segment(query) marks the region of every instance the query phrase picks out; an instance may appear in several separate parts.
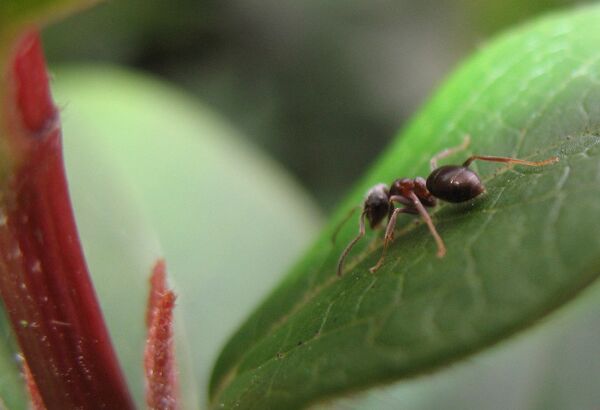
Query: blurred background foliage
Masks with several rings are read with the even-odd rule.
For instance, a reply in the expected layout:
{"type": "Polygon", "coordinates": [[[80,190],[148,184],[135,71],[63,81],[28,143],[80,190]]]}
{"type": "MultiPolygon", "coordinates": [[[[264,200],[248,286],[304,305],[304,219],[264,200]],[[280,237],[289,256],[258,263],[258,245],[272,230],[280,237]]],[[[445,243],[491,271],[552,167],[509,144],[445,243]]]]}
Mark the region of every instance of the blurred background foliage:
{"type": "Polygon", "coordinates": [[[365,170],[396,132],[457,62],[498,31],[544,12],[581,2],[573,0],[496,0],[490,1],[464,0],[449,2],[407,0],[343,1],[242,0],[220,1],[179,0],[175,2],[152,0],[120,0],[107,2],[45,30],[44,35],[48,58],[51,64],[70,62],[106,62],[138,68],[157,75],[188,90],[224,116],[246,136],[289,169],[314,196],[324,210],[330,210],[338,199],[365,170]]]}

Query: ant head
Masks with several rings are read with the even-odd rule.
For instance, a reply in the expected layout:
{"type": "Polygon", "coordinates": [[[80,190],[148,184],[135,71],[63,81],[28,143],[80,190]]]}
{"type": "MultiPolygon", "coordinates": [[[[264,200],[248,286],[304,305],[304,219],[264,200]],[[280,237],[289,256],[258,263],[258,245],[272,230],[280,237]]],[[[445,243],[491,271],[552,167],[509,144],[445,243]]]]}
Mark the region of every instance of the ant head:
{"type": "Polygon", "coordinates": [[[389,192],[386,185],[382,183],[376,185],[367,192],[367,196],[364,203],[363,210],[372,228],[376,227],[389,213],[390,206],[389,201],[389,192]]]}

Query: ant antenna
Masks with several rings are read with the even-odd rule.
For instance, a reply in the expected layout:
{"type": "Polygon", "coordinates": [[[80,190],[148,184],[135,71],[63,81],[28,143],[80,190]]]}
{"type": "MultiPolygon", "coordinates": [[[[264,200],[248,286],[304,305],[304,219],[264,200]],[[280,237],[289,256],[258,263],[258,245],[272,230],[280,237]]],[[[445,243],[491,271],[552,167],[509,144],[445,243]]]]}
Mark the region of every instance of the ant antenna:
{"type": "Polygon", "coordinates": [[[341,278],[343,271],[343,267],[344,261],[347,256],[353,247],[365,234],[365,218],[366,212],[364,209],[361,213],[359,221],[359,232],[357,236],[348,244],[340,256],[337,267],[337,275],[341,278]]]}
{"type": "Polygon", "coordinates": [[[346,216],[339,222],[332,234],[331,239],[332,245],[334,245],[336,241],[337,236],[339,233],[341,229],[354,213],[360,206],[357,205],[350,209],[346,216]]]}

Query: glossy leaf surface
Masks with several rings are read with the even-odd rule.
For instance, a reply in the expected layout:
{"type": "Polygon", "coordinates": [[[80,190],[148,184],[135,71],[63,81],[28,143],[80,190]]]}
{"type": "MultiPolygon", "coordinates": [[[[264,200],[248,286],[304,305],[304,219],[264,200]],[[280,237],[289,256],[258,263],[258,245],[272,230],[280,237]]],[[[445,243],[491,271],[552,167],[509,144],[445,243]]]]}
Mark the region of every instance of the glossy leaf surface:
{"type": "Polygon", "coordinates": [[[600,53],[598,49],[600,8],[594,6],[545,18],[499,37],[461,67],[414,119],[340,209],[320,240],[226,346],[215,368],[211,388],[213,408],[297,408],[333,395],[420,374],[457,360],[524,329],[562,305],[595,280],[600,272],[600,201],[600,53]],[[366,189],[376,183],[429,174],[428,161],[436,152],[459,144],[468,133],[473,141],[467,150],[448,159],[443,163],[460,163],[470,154],[500,155],[539,160],[558,155],[561,162],[547,167],[502,166],[481,162],[473,166],[488,188],[481,198],[459,205],[440,205],[431,215],[449,250],[444,259],[435,258],[435,244],[424,225],[403,216],[384,265],[374,276],[367,271],[381,255],[382,231],[371,232],[350,254],[343,279],[335,277],[336,260],[346,243],[357,233],[357,222],[345,224],[334,246],[329,242],[332,231],[351,206],[359,204],[366,189]]]}

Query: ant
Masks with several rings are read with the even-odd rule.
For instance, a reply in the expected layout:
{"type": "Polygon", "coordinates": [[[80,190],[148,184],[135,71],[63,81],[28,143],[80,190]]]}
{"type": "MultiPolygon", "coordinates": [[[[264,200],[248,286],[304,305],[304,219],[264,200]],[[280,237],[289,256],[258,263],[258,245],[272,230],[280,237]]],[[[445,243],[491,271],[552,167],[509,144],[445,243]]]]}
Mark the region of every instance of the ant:
{"type": "MultiPolygon", "coordinates": [[[[465,202],[477,197],[484,192],[485,188],[479,177],[469,166],[472,162],[477,160],[529,166],[543,166],[555,163],[560,159],[555,156],[542,161],[530,161],[508,157],[472,155],[461,165],[446,165],[438,167],[437,161],[455,153],[466,149],[471,141],[468,134],[461,145],[456,147],[445,149],[431,158],[430,163],[432,171],[425,181],[423,177],[397,179],[388,187],[382,183],[375,185],[367,192],[359,220],[359,233],[346,247],[340,256],[337,267],[337,275],[342,276],[344,261],[353,247],[365,234],[365,216],[372,229],[376,228],[383,220],[388,215],[388,220],[385,232],[382,255],[376,264],[368,270],[374,274],[382,265],[388,248],[394,237],[394,231],[398,215],[402,213],[420,216],[427,226],[437,245],[437,257],[441,259],[446,253],[446,247],[425,207],[435,207],[438,200],[454,203],[465,202]],[[403,207],[394,207],[395,202],[403,207]]],[[[357,208],[353,208],[351,213],[343,220],[342,225],[349,218],[357,208]]]]}

